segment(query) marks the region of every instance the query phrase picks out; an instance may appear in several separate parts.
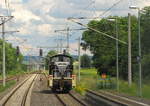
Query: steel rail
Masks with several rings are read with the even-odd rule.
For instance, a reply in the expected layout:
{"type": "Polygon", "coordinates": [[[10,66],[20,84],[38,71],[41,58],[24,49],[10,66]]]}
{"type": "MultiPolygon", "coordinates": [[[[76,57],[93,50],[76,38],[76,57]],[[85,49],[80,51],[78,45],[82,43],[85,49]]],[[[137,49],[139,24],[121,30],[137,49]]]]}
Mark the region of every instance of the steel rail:
{"type": "Polygon", "coordinates": [[[26,106],[27,97],[29,92],[30,91],[33,84],[38,75],[36,75],[30,84],[29,87],[26,92],[24,96],[23,95],[23,99],[21,105],[22,106],[26,106]]]}
{"type": "Polygon", "coordinates": [[[110,102],[118,104],[124,106],[132,105],[143,106],[149,106],[149,105],[144,103],[133,100],[125,97],[120,96],[106,92],[98,93],[95,92],[90,90],[86,90],[87,93],[90,93],[104,99],[110,101],[110,102]]]}
{"type": "Polygon", "coordinates": [[[67,106],[67,105],[61,98],[58,94],[55,94],[56,97],[60,102],[63,106],[67,106]]]}
{"type": "Polygon", "coordinates": [[[24,84],[28,81],[28,78],[26,79],[16,88],[15,89],[7,98],[2,105],[3,106],[7,105],[6,104],[16,91],[24,84]]]}
{"type": "Polygon", "coordinates": [[[73,93],[69,92],[69,95],[81,104],[81,105],[86,106],[88,105],[73,95],[73,93]]]}
{"type": "Polygon", "coordinates": [[[92,94],[93,95],[103,99],[111,102],[122,106],[129,106],[125,103],[123,103],[119,101],[109,97],[105,96],[106,95],[96,93],[90,90],[86,90],[86,91],[90,96],[92,94]]]}
{"type": "MultiPolygon", "coordinates": [[[[29,79],[31,77],[29,77],[25,79],[20,85],[16,87],[6,99],[4,102],[3,104],[2,102],[2,106],[5,106],[11,97],[16,93],[18,89],[24,85],[29,79]]],[[[36,76],[35,75],[35,77],[36,77],[36,76]]],[[[33,79],[33,81],[34,81],[34,80],[33,79]]],[[[30,86],[29,85],[29,87],[30,87],[30,86]]],[[[25,94],[26,94],[26,93],[25,92],[25,94]]]]}
{"type": "MultiPolygon", "coordinates": [[[[69,93],[65,95],[68,95],[70,97],[83,106],[87,106],[87,104],[82,101],[74,96],[73,94],[69,92],[69,93]]],[[[65,106],[67,106],[67,105],[63,99],[61,99],[63,98],[58,95],[60,94],[55,94],[56,98],[65,106]]]]}

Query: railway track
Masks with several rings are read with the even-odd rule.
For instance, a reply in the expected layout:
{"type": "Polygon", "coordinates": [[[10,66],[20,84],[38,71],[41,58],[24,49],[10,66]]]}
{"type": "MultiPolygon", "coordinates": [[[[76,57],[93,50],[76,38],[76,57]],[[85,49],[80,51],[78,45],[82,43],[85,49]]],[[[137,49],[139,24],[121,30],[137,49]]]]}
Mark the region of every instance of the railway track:
{"type": "Polygon", "coordinates": [[[32,75],[27,78],[21,83],[16,87],[8,94],[3,98],[2,99],[1,101],[0,99],[0,106],[26,106],[27,103],[28,105],[27,99],[30,97],[28,97],[30,90],[31,92],[31,88],[33,85],[34,81],[37,77],[38,75],[36,74],[34,74],[32,75]]]}
{"type": "MultiPolygon", "coordinates": [[[[20,76],[15,76],[8,78],[6,78],[6,82],[8,82],[14,80],[19,80],[19,77],[24,76],[22,75],[20,76]]],[[[41,74],[41,72],[39,71],[35,72],[31,72],[30,74],[41,74]]],[[[3,83],[3,80],[0,80],[0,83],[3,83]]]]}
{"type": "Polygon", "coordinates": [[[102,91],[104,92],[100,92],[98,93],[90,90],[86,90],[87,94],[86,92],[86,97],[88,98],[88,102],[89,100],[91,104],[96,105],[103,104],[101,105],[110,106],[150,106],[147,104],[143,103],[133,100],[123,97],[119,96],[106,92],[102,91]]]}
{"type": "MultiPolygon", "coordinates": [[[[17,77],[10,77],[12,78],[8,78],[7,77],[6,82],[8,82],[12,80],[17,80],[17,77]]],[[[3,83],[3,80],[0,80],[0,83],[3,83]]]]}
{"type": "Polygon", "coordinates": [[[56,97],[60,102],[63,106],[87,106],[87,104],[86,104],[82,101],[74,96],[72,93],[67,93],[69,94],[55,94],[56,97]]]}

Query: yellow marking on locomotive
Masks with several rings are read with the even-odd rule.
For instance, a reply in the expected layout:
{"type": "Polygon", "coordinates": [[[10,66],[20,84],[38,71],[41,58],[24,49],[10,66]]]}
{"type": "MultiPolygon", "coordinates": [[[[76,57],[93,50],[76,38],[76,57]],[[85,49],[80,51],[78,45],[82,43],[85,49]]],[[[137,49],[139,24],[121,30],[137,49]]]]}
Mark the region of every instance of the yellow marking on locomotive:
{"type": "Polygon", "coordinates": [[[51,75],[49,75],[48,80],[48,86],[51,87],[53,86],[53,76],[51,75]]]}
{"type": "Polygon", "coordinates": [[[72,87],[76,87],[76,75],[72,75],[72,87]]]}

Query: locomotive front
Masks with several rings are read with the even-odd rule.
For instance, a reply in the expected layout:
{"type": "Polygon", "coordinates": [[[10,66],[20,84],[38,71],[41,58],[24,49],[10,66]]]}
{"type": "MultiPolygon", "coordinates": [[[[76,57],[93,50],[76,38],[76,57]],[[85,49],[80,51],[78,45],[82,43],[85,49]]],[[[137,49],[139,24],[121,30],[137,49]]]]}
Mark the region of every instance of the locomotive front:
{"type": "Polygon", "coordinates": [[[59,90],[63,91],[67,91],[71,90],[71,88],[75,87],[76,84],[75,79],[75,75],[73,75],[73,64],[72,57],[65,55],[57,55],[52,57],[51,57],[49,65],[50,65],[49,70],[49,79],[48,83],[49,87],[51,87],[53,91],[59,90]]]}

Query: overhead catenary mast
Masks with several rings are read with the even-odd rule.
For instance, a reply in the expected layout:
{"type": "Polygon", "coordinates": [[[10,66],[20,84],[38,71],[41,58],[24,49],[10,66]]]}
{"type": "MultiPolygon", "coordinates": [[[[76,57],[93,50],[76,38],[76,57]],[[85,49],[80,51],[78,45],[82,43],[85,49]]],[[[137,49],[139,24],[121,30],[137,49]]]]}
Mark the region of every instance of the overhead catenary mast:
{"type": "Polygon", "coordinates": [[[68,26],[67,29],[55,30],[55,32],[68,32],[66,33],[67,35],[67,51],[69,54],[69,38],[70,40],[69,35],[70,35],[69,32],[72,31],[82,30],[86,30],[87,28],[74,29],[70,29],[68,26]]]}
{"type": "Polygon", "coordinates": [[[5,45],[5,34],[7,33],[11,33],[18,32],[20,31],[9,31],[5,32],[5,23],[9,21],[14,17],[12,16],[0,16],[2,23],[0,23],[1,26],[2,24],[2,33],[1,31],[2,35],[2,39],[3,43],[2,42],[3,48],[3,60],[2,64],[3,64],[2,68],[3,72],[3,85],[5,88],[6,84],[6,65],[5,61],[6,63],[6,58],[5,45]]]}

